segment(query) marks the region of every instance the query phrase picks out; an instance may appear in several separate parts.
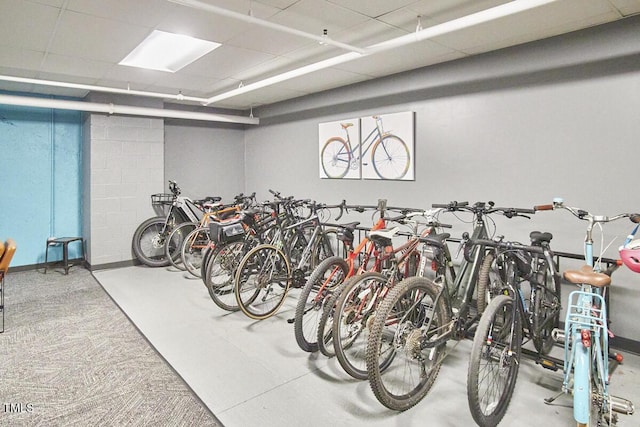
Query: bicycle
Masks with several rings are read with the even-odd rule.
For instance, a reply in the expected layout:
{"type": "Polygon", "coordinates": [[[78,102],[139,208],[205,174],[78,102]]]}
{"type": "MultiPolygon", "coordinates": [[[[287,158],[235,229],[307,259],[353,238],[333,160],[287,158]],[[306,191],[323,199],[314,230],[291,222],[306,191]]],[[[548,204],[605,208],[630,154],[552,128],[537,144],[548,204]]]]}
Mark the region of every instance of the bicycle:
{"type": "Polygon", "coordinates": [[[169,181],[169,188],[172,194],[155,194],[151,196],[152,205],[158,216],[147,219],[136,228],[132,240],[132,250],[137,260],[143,264],[152,267],[168,266],[170,262],[166,255],[165,246],[168,236],[177,225],[186,222],[197,222],[202,214],[201,205],[209,202],[214,203],[220,201],[221,197],[208,197],[202,200],[194,200],[180,195],[181,191],[175,181],[169,181]]]}
{"type": "Polygon", "coordinates": [[[513,393],[519,370],[523,337],[529,338],[540,356],[547,356],[554,344],[553,331],[559,324],[561,305],[560,277],[549,242],[553,239],[551,233],[531,232],[530,237],[531,245],[505,241],[500,237],[494,240],[481,240],[469,243],[483,245],[491,250],[486,254],[478,279],[478,310],[483,312],[474,336],[467,377],[467,393],[469,406],[473,418],[479,426],[496,426],[505,415],[513,393]],[[490,298],[491,302],[485,307],[485,298],[490,298]],[[528,282],[528,289],[523,285],[528,282]]]}
{"type": "MultiPolygon", "coordinates": [[[[396,285],[380,304],[372,324],[366,351],[367,369],[370,386],[376,397],[383,405],[390,409],[403,411],[417,404],[430,390],[439,372],[441,364],[451,350],[445,351],[448,340],[460,340],[468,336],[479,317],[473,303],[475,286],[485,251],[483,244],[470,246],[468,234],[464,233],[461,247],[465,254],[455,276],[442,275],[433,280],[426,277],[414,277],[406,279],[396,285]],[[380,361],[392,359],[392,363],[382,370],[380,361]]],[[[470,207],[467,203],[452,202],[448,204],[433,204],[433,208],[444,208],[446,212],[472,212],[474,225],[471,241],[491,239],[487,223],[490,215],[496,213],[512,218],[532,213],[532,209],[505,208],[495,207],[494,202],[479,202],[470,207]]]]}
{"type": "MultiPolygon", "coordinates": [[[[397,227],[391,230],[377,230],[369,233],[369,238],[375,243],[381,269],[379,272],[366,272],[341,286],[336,292],[335,314],[333,320],[332,333],[334,350],[339,363],[348,374],[357,379],[367,379],[368,375],[366,363],[366,347],[370,331],[370,324],[375,318],[378,305],[395,285],[401,280],[418,274],[423,276],[424,270],[418,271],[420,264],[418,245],[422,242],[430,242],[424,238],[435,234],[436,229],[450,226],[437,222],[432,218],[435,213],[415,212],[396,218],[387,218],[388,221],[411,225],[412,231],[407,234],[408,240],[399,246],[392,246],[392,237],[399,235],[397,227]],[[420,222],[412,219],[419,215],[431,217],[427,222],[420,222]]],[[[431,238],[441,244],[450,234],[441,234],[431,238]]],[[[380,369],[384,369],[391,359],[391,357],[380,362],[380,369]]]]}
{"type": "MultiPolygon", "coordinates": [[[[628,217],[633,223],[640,224],[640,214],[625,213],[612,216],[596,215],[582,209],[565,205],[562,199],[556,198],[551,205],[536,206],[537,210],[563,209],[568,211],[577,218],[588,222],[584,244],[585,266],[577,270],[566,270],[563,275],[565,280],[581,288],[571,292],[568,298],[567,310],[563,332],[558,333],[559,338],[564,341],[564,357],[562,394],[573,394],[573,416],[578,426],[606,425],[615,427],[619,413],[631,415],[634,411],[632,402],[609,394],[609,337],[606,293],[611,283],[611,274],[623,263],[630,262],[623,256],[623,262],[615,262],[605,269],[601,269],[601,259],[595,259],[593,251],[593,227],[628,217]]],[[[627,239],[627,244],[638,229],[638,225],[627,239]]],[[[549,405],[560,395],[545,400],[549,405]]],[[[633,264],[626,264],[634,271],[638,271],[633,264]]]]}
{"type": "MultiPolygon", "coordinates": [[[[368,266],[374,250],[374,244],[366,237],[354,248],[353,243],[355,229],[360,223],[358,221],[338,226],[337,239],[345,245],[346,257],[334,256],[324,259],[313,271],[302,290],[298,299],[294,319],[288,321],[294,324],[294,335],[299,346],[303,351],[314,352],[319,349],[318,336],[318,326],[326,303],[332,295],[333,290],[347,279],[363,272],[368,266]]],[[[361,206],[349,206],[345,204],[342,208],[346,211],[350,209],[363,213],[368,207],[361,206]]],[[[386,223],[383,218],[379,218],[370,230],[378,230],[384,228],[386,223]]],[[[374,264],[371,268],[375,270],[379,267],[374,264]]],[[[337,220],[341,217],[342,213],[335,219],[337,220]]]]}
{"type": "Polygon", "coordinates": [[[378,116],[373,116],[377,126],[361,142],[354,145],[351,141],[348,129],[353,123],[341,123],[341,127],[345,131],[346,139],[338,136],[332,137],[325,142],[320,155],[322,168],[328,178],[343,178],[350,169],[357,169],[369,150],[371,150],[371,163],[377,175],[382,179],[402,179],[409,170],[410,162],[410,152],[405,142],[397,136],[383,130],[382,118],[378,116]]]}
{"type": "Polygon", "coordinates": [[[331,237],[320,220],[319,211],[323,209],[338,208],[342,205],[331,206],[303,201],[280,201],[286,213],[284,220],[276,215],[276,233],[271,243],[258,245],[245,255],[238,266],[235,279],[235,295],[239,307],[248,317],[258,320],[262,320],[274,315],[284,302],[291,286],[300,287],[305,283],[307,274],[323,259],[337,253],[337,244],[331,237]],[[304,205],[311,210],[311,216],[289,225],[288,221],[296,217],[293,213],[293,209],[304,205]]]}
{"type": "MultiPolygon", "coordinates": [[[[345,260],[327,260],[325,272],[330,271],[332,264],[339,274],[342,268],[346,269],[346,273],[342,276],[335,277],[333,272],[329,276],[329,281],[319,289],[320,300],[314,298],[313,309],[321,313],[316,326],[306,329],[316,330],[317,334],[315,342],[319,351],[327,357],[333,357],[335,353],[333,338],[333,321],[337,300],[344,288],[353,285],[354,277],[358,277],[366,272],[380,272],[382,268],[382,257],[375,243],[367,235],[356,249],[350,252],[345,260]],[[332,286],[327,289],[327,284],[332,286]]],[[[412,211],[420,211],[415,209],[386,206],[386,199],[380,199],[377,206],[358,206],[355,210],[361,212],[368,209],[374,209],[381,214],[370,231],[380,230],[384,228],[387,220],[384,216],[386,211],[390,211],[407,214],[412,211]]]]}
{"type": "Polygon", "coordinates": [[[229,222],[238,219],[240,210],[248,207],[255,202],[255,192],[252,196],[246,197],[242,195],[236,197],[234,203],[229,205],[222,205],[203,217],[200,226],[192,230],[184,239],[180,252],[182,261],[187,271],[194,277],[201,277],[201,266],[203,259],[204,251],[213,247],[214,243],[211,240],[209,232],[209,224],[212,222],[229,222]]]}

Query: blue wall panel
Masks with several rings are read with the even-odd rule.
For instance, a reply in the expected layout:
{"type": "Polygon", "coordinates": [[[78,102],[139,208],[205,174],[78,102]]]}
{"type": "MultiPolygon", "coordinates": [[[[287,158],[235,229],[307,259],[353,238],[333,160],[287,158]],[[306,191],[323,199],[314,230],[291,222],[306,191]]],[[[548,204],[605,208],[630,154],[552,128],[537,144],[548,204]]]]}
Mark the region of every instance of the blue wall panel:
{"type": "MultiPolygon", "coordinates": [[[[16,241],[18,248],[11,266],[31,265],[43,262],[46,239],[50,236],[81,236],[81,223],[82,219],[81,198],[82,172],[81,165],[81,113],[0,105],[0,170],[3,176],[3,194],[0,198],[0,239],[11,237],[16,241]]],[[[79,248],[70,248],[70,258],[79,257],[79,248]]],[[[55,259],[60,257],[60,249],[49,253],[55,259]]]]}

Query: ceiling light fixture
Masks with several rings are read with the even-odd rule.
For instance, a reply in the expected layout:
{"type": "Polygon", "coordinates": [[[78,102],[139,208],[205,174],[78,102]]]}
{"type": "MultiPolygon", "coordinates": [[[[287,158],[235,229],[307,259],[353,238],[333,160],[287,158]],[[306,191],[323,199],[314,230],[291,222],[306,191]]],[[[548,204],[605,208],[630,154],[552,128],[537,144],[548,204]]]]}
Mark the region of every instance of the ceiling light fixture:
{"type": "Polygon", "coordinates": [[[118,64],[129,66],[169,72],[176,72],[191,63],[220,46],[220,44],[215,42],[199,39],[184,35],[175,34],[157,30],[154,30],[149,36],[118,64]]]}

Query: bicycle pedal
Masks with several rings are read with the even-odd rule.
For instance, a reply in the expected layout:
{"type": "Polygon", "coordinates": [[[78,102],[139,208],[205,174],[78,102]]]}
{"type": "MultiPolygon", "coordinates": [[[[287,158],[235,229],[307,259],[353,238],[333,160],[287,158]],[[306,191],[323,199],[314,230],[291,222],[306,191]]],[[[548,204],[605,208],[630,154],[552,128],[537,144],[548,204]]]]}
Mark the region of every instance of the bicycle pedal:
{"type": "Polygon", "coordinates": [[[554,371],[554,372],[559,370],[557,363],[551,360],[543,358],[539,358],[541,359],[536,360],[536,363],[542,366],[543,368],[548,369],[554,371]]]}

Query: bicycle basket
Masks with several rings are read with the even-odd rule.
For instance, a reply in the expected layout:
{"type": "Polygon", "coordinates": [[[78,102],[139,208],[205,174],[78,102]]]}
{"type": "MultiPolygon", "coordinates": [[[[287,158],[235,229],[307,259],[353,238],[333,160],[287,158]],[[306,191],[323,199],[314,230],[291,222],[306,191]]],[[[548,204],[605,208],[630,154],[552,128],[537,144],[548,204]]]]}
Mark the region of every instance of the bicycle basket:
{"type": "Polygon", "coordinates": [[[164,216],[168,213],[169,207],[173,204],[174,198],[173,194],[167,193],[160,193],[151,195],[151,203],[154,210],[158,216],[164,216]]]}
{"type": "Polygon", "coordinates": [[[210,238],[214,243],[226,243],[243,240],[245,231],[240,221],[236,221],[232,223],[226,223],[212,222],[209,224],[210,238]]]}

